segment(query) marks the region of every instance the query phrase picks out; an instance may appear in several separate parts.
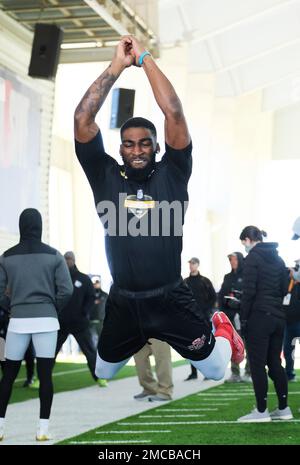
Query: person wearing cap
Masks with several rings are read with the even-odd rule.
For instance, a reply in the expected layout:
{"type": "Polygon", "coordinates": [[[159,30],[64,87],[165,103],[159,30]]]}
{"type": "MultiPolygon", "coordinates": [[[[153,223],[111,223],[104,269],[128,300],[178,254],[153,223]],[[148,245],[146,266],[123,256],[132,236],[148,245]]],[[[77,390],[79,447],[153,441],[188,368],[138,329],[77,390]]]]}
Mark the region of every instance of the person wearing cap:
{"type": "MultiPolygon", "coordinates": [[[[213,285],[209,279],[204,276],[200,274],[199,268],[200,264],[200,260],[197,257],[193,257],[189,260],[190,274],[184,281],[189,287],[192,291],[194,297],[196,301],[204,315],[209,325],[212,314],[213,309],[216,299],[216,293],[214,289],[213,285]]],[[[198,378],[197,370],[191,363],[191,374],[184,380],[187,381],[198,378]]]]}
{"type": "Polygon", "coordinates": [[[295,260],[295,267],[290,269],[290,277],[288,293],[284,300],[284,304],[286,311],[286,323],[284,335],[283,346],[284,356],[286,364],[285,365],[285,369],[287,376],[289,382],[296,381],[296,374],[294,370],[294,355],[296,340],[300,338],[300,282],[294,279],[294,273],[297,273],[300,267],[300,259],[295,260]]]}
{"type": "MultiPolygon", "coordinates": [[[[293,233],[292,240],[298,240],[300,237],[300,217],[298,217],[294,222],[292,229],[294,234],[293,233]]],[[[294,280],[300,282],[300,268],[297,267],[297,269],[295,268],[291,270],[294,280]]]]}
{"type": "Polygon", "coordinates": [[[53,398],[52,372],[54,363],[57,334],[59,328],[58,315],[72,295],[73,289],[72,282],[63,256],[55,249],[41,242],[42,230],[42,218],[39,211],[29,207],[23,211],[19,218],[20,240],[18,244],[4,252],[0,259],[0,306],[11,312],[6,337],[4,372],[0,385],[0,441],[4,435],[4,425],[6,410],[11,394],[13,384],[18,374],[25,353],[31,340],[35,350],[37,365],[37,372],[40,384],[39,394],[40,400],[40,418],[36,435],[37,441],[45,441],[50,439],[48,428],[53,398]]]}
{"type": "Polygon", "coordinates": [[[86,358],[92,376],[97,383],[102,387],[102,380],[99,381],[95,374],[96,350],[93,344],[90,328],[90,314],[94,305],[94,290],[92,282],[89,276],[79,271],[76,265],[75,255],[72,251],[68,251],[63,255],[67,264],[73,285],[73,293],[70,300],[59,316],[60,328],[57,341],[56,356],[69,335],[73,335],[86,358]]]}
{"type": "Polygon", "coordinates": [[[192,143],[181,102],[173,86],[151,55],[134,36],[129,35],[121,38],[116,47],[112,62],[90,86],[77,106],[74,116],[75,148],[77,157],[91,186],[98,215],[104,226],[106,254],[113,282],[107,302],[105,320],[98,347],[96,369],[97,376],[111,378],[152,338],[165,341],[185,358],[190,360],[208,378],[221,379],[231,358],[241,362],[244,356],[244,344],[223,312],[216,313],[213,317],[216,330],[214,334],[201,313],[191,291],[181,278],[182,229],[188,200],[188,184],[192,169],[192,143]],[[95,119],[117,78],[132,66],[131,70],[145,74],[164,119],[165,152],[160,161],[156,161],[156,155],[160,150],[155,125],[144,117],[135,117],[125,121],[120,130],[121,143],[118,150],[124,164],[119,164],[115,158],[106,153],[100,129],[95,119]]]}
{"type": "MultiPolygon", "coordinates": [[[[227,256],[231,266],[231,273],[225,274],[221,288],[218,294],[218,305],[220,309],[226,313],[231,322],[238,331],[240,330],[239,318],[240,304],[240,299],[242,287],[244,258],[242,252],[232,252],[227,256]]],[[[240,374],[240,368],[238,364],[231,363],[231,377],[225,381],[228,382],[235,383],[244,381],[251,382],[250,370],[248,360],[247,360],[244,377],[242,378],[240,374]]]]}
{"type": "Polygon", "coordinates": [[[105,315],[105,308],[108,294],[102,290],[101,285],[101,280],[100,276],[93,276],[92,281],[94,289],[94,306],[90,315],[90,325],[95,348],[97,348],[98,342],[102,331],[105,315]]]}

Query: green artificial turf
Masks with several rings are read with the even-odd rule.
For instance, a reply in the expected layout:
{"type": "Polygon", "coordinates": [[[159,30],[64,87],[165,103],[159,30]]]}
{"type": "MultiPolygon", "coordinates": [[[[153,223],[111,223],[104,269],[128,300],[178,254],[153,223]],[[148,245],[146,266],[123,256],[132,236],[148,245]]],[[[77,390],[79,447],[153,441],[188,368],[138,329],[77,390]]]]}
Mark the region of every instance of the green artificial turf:
{"type": "MultiPolygon", "coordinates": [[[[246,424],[236,423],[237,418],[250,412],[255,404],[252,384],[247,383],[231,384],[227,383],[183,398],[127,418],[95,429],[61,442],[58,444],[114,444],[118,443],[125,444],[121,441],[128,441],[127,444],[165,445],[273,445],[300,444],[300,415],[298,411],[300,404],[300,382],[289,383],[289,404],[294,414],[294,419],[299,422],[285,421],[257,424],[246,424]],[[214,410],[196,410],[209,408],[214,410]],[[206,421],[215,423],[198,423],[206,421]],[[182,409],[176,411],[172,409],[182,409]]],[[[270,383],[268,405],[270,410],[277,408],[276,397],[272,383],[270,383]]]]}

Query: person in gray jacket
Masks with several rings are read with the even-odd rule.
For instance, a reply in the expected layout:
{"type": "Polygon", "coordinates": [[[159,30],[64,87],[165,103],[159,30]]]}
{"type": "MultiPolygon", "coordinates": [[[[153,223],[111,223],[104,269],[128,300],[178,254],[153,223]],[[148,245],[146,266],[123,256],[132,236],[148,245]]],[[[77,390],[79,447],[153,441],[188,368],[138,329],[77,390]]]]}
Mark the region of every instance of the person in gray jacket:
{"type": "Polygon", "coordinates": [[[5,345],[5,362],[3,378],[0,383],[0,440],[3,439],[6,409],[11,395],[13,383],[17,376],[28,345],[32,339],[36,354],[37,362],[37,371],[40,382],[39,394],[40,398],[40,417],[36,439],[42,441],[49,439],[48,426],[53,396],[52,371],[54,363],[55,351],[59,326],[57,315],[57,311],[63,308],[73,293],[73,287],[69,272],[63,256],[55,249],[41,242],[42,228],[42,217],[38,210],[29,208],[22,212],[19,219],[20,241],[17,245],[7,250],[0,258],[0,305],[10,309],[10,316],[5,345]]]}

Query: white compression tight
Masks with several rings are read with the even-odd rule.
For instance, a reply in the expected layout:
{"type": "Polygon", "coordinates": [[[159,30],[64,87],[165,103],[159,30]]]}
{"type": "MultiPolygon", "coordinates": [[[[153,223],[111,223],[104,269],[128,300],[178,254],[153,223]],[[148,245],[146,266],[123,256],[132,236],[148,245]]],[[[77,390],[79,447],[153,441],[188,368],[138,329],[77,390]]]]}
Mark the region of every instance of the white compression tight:
{"type": "MultiPolygon", "coordinates": [[[[197,368],[207,379],[219,380],[223,378],[232,354],[230,343],[226,338],[220,337],[216,337],[216,340],[214,348],[210,355],[205,360],[197,361],[189,360],[191,364],[197,368]]],[[[110,379],[130,360],[128,359],[118,362],[109,362],[102,360],[97,352],[97,354],[95,373],[98,378],[110,379]]]]}
{"type": "Polygon", "coordinates": [[[226,338],[220,337],[216,337],[215,345],[213,350],[207,358],[203,360],[197,361],[189,360],[191,364],[203,374],[206,378],[214,380],[220,380],[224,377],[226,369],[231,358],[232,352],[231,348],[230,343],[226,338]]]}
{"type": "Polygon", "coordinates": [[[95,373],[98,378],[106,379],[110,379],[126,364],[129,360],[129,358],[125,360],[118,362],[109,362],[102,360],[97,351],[97,355],[95,373]]]}

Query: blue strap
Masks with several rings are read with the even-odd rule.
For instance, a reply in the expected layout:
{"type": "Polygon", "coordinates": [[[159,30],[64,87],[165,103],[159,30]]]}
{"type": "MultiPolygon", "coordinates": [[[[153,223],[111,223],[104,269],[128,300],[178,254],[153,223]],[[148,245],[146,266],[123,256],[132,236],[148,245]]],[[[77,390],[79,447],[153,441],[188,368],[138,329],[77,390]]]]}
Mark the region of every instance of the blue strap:
{"type": "Polygon", "coordinates": [[[151,56],[150,52],[146,51],[144,51],[140,56],[138,62],[139,66],[142,66],[144,58],[144,57],[148,55],[151,56]]]}

